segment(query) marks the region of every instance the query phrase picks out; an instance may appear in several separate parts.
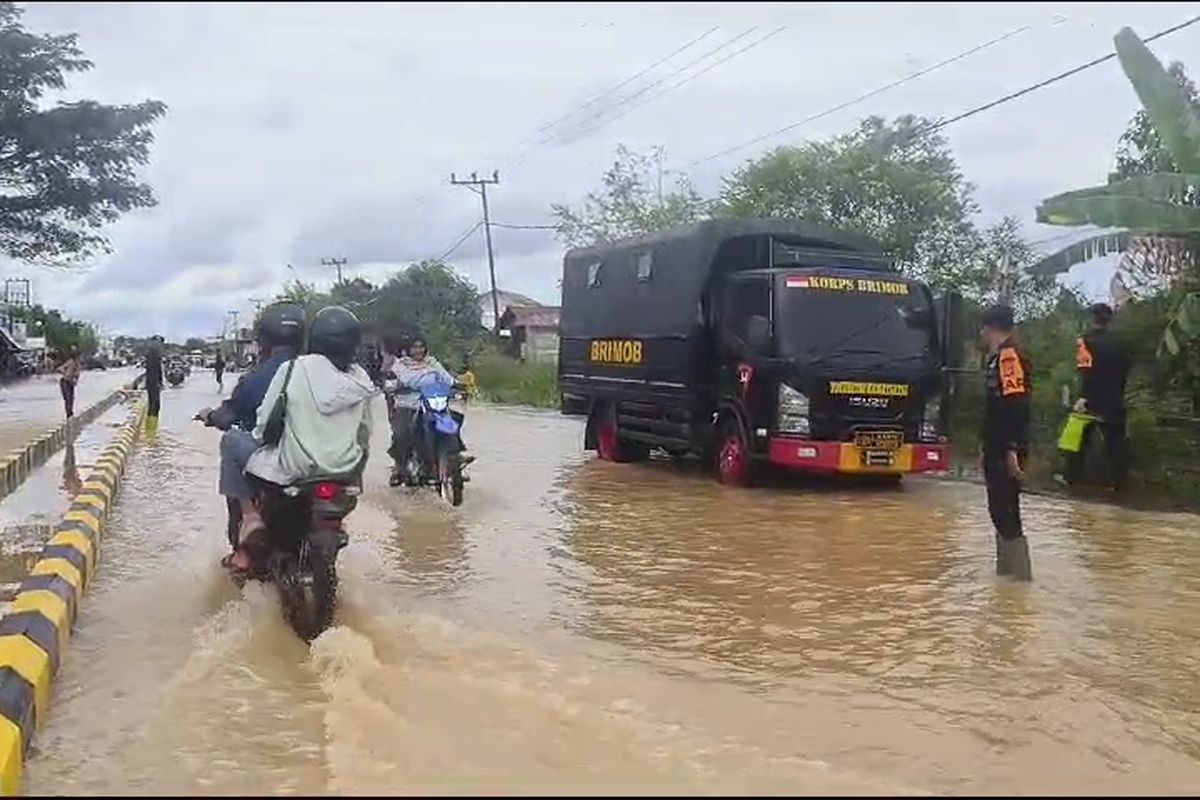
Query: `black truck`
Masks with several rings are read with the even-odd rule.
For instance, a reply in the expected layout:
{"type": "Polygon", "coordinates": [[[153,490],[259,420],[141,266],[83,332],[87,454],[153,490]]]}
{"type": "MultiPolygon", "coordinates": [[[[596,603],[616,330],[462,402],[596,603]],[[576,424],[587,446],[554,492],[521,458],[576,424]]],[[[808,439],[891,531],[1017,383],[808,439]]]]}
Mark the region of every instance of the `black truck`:
{"type": "Polygon", "coordinates": [[[677,230],[569,251],[564,258],[560,331],[559,386],[563,413],[588,417],[584,445],[609,461],[640,460],[656,447],[676,456],[698,455],[711,461],[721,482],[743,486],[767,466],[821,473],[905,474],[948,469],[946,370],[953,359],[958,298],[934,299],[926,286],[899,273],[870,240],[794,220],[710,220],[677,230]]]}

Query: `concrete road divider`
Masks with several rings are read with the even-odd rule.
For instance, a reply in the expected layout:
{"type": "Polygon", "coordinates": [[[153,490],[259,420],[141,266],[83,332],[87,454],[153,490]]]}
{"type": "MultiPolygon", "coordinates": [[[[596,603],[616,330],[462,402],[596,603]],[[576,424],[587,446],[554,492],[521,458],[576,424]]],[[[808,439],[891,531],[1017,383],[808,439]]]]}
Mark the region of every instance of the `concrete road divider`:
{"type": "Polygon", "coordinates": [[[109,445],[101,454],[68,511],[64,514],[15,597],[7,614],[0,618],[0,794],[18,795],[25,758],[37,729],[45,722],[49,704],[52,678],[58,671],[84,589],[92,581],[99,554],[99,545],[125,467],[146,415],[146,403],[140,399],[109,445]]]}
{"type": "Polygon", "coordinates": [[[51,456],[64,446],[79,429],[92,422],[131,394],[131,387],[127,386],[116,391],[71,419],[35,438],[22,448],[11,451],[0,460],[0,498],[7,496],[17,489],[35,468],[46,462],[51,456]]]}

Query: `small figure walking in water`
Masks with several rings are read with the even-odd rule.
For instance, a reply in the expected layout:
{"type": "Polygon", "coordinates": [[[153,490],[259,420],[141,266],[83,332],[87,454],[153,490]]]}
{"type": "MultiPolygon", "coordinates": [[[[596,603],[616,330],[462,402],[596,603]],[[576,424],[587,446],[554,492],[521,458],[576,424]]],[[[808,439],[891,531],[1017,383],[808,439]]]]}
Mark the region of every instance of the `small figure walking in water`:
{"type": "Polygon", "coordinates": [[[60,390],[63,398],[65,414],[68,420],[74,417],[74,404],[76,389],[81,371],[81,367],[77,352],[73,347],[66,351],[66,358],[59,368],[61,374],[60,383],[60,390]]]}

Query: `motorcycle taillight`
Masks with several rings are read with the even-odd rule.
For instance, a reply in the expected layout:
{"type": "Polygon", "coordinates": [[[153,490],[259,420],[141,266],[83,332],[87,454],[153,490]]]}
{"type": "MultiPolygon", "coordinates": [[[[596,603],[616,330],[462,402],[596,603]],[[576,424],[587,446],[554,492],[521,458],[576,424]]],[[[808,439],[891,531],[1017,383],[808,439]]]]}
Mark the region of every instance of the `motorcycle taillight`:
{"type": "Polygon", "coordinates": [[[330,501],[337,497],[343,489],[339,484],[331,482],[324,482],[316,485],[314,489],[314,496],[318,499],[324,501],[330,501]]]}

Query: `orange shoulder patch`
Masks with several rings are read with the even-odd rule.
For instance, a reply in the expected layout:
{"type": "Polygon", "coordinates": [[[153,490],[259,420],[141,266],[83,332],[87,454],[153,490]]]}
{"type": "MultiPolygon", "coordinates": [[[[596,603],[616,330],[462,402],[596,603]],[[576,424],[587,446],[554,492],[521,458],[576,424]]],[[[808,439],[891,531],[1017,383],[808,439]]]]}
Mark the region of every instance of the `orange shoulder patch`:
{"type": "Polygon", "coordinates": [[[1001,390],[1001,395],[1005,397],[1025,394],[1027,390],[1027,382],[1024,368],[1017,350],[1011,347],[1006,347],[1001,350],[999,357],[999,367],[1001,390]]]}
{"type": "Polygon", "coordinates": [[[1084,338],[1080,337],[1077,341],[1077,350],[1076,355],[1077,369],[1084,370],[1093,368],[1093,356],[1084,338]]]}

